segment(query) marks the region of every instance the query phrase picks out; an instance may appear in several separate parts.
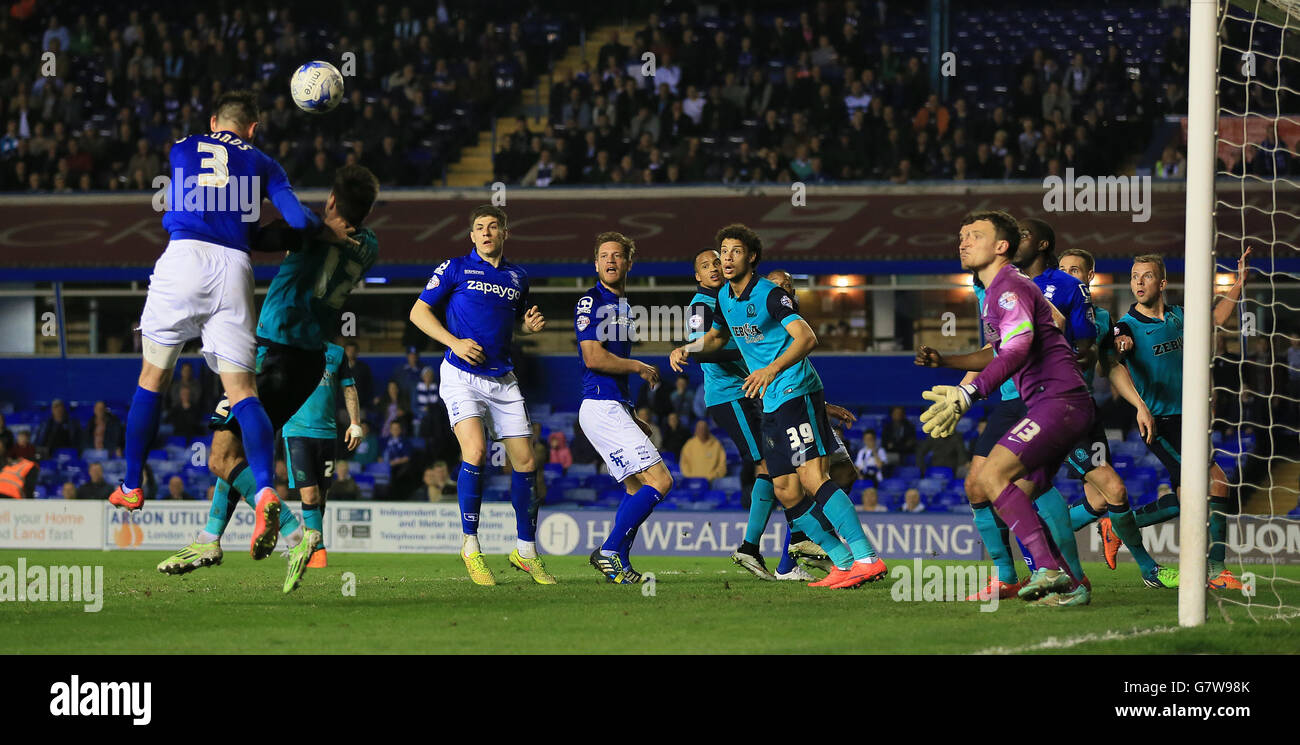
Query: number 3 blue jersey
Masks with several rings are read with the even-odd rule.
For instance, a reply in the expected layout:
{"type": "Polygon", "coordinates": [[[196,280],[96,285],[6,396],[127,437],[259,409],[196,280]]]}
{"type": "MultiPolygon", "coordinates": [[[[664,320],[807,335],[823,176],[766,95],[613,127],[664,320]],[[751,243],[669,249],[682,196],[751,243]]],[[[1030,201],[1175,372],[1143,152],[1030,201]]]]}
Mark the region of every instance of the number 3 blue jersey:
{"type": "Polygon", "coordinates": [[[274,159],[227,131],[192,136],[176,141],[170,151],[168,176],[172,183],[165,195],[166,210],[162,224],[172,240],[193,239],[248,252],[258,226],[262,199],[269,198],[289,225],[295,229],[315,231],[321,229],[321,220],[298,200],[283,169],[274,159]]]}

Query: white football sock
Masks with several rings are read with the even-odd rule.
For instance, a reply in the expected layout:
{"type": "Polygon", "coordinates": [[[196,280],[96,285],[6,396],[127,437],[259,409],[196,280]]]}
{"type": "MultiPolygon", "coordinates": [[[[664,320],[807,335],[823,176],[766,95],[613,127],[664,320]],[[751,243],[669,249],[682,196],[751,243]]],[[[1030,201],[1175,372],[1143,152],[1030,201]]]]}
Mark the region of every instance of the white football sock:
{"type": "Polygon", "coordinates": [[[517,549],[521,557],[528,558],[536,558],[537,554],[536,551],[535,542],[531,541],[525,541],[521,539],[517,539],[517,549]]]}
{"type": "Polygon", "coordinates": [[[211,543],[219,540],[220,536],[210,533],[205,530],[201,530],[196,539],[195,539],[197,543],[211,543]]]}

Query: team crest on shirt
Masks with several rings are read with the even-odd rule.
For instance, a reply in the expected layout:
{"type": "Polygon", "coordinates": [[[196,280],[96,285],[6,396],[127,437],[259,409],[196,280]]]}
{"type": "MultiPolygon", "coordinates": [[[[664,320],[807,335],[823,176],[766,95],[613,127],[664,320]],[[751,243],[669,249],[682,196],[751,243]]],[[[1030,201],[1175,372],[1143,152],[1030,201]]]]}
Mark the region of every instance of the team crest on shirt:
{"type": "Polygon", "coordinates": [[[1055,284],[1050,284],[1044,291],[1044,295],[1047,300],[1052,301],[1056,288],[1055,284]]]}
{"type": "Polygon", "coordinates": [[[1016,306],[1018,299],[1017,295],[1012,291],[1007,291],[1000,296],[998,302],[999,307],[1007,311],[1013,310],[1016,306]]]}
{"type": "Polygon", "coordinates": [[[436,275],[432,276],[426,285],[426,290],[430,290],[435,289],[440,286],[440,278],[436,275]]]}
{"type": "Polygon", "coordinates": [[[590,295],[581,297],[577,305],[577,312],[581,314],[586,313],[590,313],[593,305],[593,299],[590,295]]]}
{"type": "Polygon", "coordinates": [[[791,298],[787,295],[782,295],[780,298],[780,303],[789,309],[794,310],[793,305],[791,298]]]}
{"type": "Polygon", "coordinates": [[[513,271],[508,272],[510,277],[513,284],[517,287],[519,286],[519,280],[517,274],[513,271]]]}
{"type": "Polygon", "coordinates": [[[692,314],[689,320],[689,326],[694,331],[698,331],[702,328],[704,320],[702,315],[698,314],[692,314]]]}
{"type": "Polygon", "coordinates": [[[754,305],[755,304],[751,303],[747,305],[746,312],[747,317],[751,318],[756,317],[756,310],[754,305]]]}

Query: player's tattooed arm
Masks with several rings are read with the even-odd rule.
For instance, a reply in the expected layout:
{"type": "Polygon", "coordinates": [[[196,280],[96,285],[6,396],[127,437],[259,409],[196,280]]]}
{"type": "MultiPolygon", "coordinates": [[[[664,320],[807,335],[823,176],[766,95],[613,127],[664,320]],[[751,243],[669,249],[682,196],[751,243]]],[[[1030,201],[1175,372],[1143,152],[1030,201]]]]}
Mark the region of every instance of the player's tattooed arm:
{"type": "Polygon", "coordinates": [[[349,452],[354,451],[362,439],[362,431],[359,424],[362,420],[362,414],[356,384],[343,387],[343,396],[346,410],[351,424],[347,430],[346,445],[349,452]]]}
{"type": "Polygon", "coordinates": [[[637,360],[619,357],[608,351],[598,340],[582,339],[580,345],[583,361],[587,368],[601,374],[614,375],[625,375],[636,374],[652,386],[657,386],[661,380],[657,367],[637,360]]]}
{"type": "Polygon", "coordinates": [[[1139,431],[1145,442],[1151,443],[1156,433],[1156,427],[1154,419],[1148,407],[1137,392],[1127,368],[1123,365],[1119,364],[1110,367],[1107,372],[1107,376],[1115,392],[1124,400],[1134,406],[1137,412],[1137,422],[1139,431]]]}
{"type": "Polygon", "coordinates": [[[785,328],[791,338],[791,342],[786,348],[784,352],[768,365],[752,372],[744,381],[743,387],[747,396],[751,398],[762,398],[767,388],[776,377],[808,356],[818,344],[816,334],[804,319],[797,318],[786,323],[785,328]]]}
{"type": "Polygon", "coordinates": [[[993,359],[994,355],[992,346],[988,345],[973,353],[958,355],[945,356],[933,348],[923,345],[917,349],[915,364],[920,366],[953,369],[978,372],[984,369],[993,359]]]}
{"type": "Polygon", "coordinates": [[[483,364],[486,358],[481,346],[472,339],[460,339],[447,330],[434,313],[431,306],[423,300],[417,299],[408,317],[414,325],[431,338],[449,349],[458,357],[473,365],[483,364]]]}

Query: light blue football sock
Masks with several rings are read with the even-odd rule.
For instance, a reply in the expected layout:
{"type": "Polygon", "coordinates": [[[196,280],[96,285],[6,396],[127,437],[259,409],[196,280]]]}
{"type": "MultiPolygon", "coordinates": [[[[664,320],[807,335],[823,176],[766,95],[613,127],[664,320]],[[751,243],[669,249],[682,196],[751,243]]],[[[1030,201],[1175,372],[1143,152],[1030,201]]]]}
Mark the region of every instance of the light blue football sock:
{"type": "Polygon", "coordinates": [[[832,480],[828,479],[818,490],[814,500],[815,505],[813,510],[822,512],[834,527],[835,533],[847,542],[855,561],[874,559],[878,557],[863,529],[857,513],[851,501],[841,488],[832,480]]]}
{"type": "Polygon", "coordinates": [[[1102,516],[1093,510],[1086,498],[1079,503],[1074,505],[1069,508],[1069,513],[1072,529],[1076,532],[1092,523],[1102,516]]]}
{"type": "Polygon", "coordinates": [[[1066,501],[1056,488],[1052,487],[1037,498],[1034,504],[1047,526],[1061,556],[1067,563],[1073,577],[1081,579],[1085,576],[1080,562],[1077,544],[1074,534],[1066,501]]]}
{"type": "Polygon", "coordinates": [[[753,484],[744,541],[751,544],[758,545],[762,535],[766,530],[773,508],[775,496],[773,484],[770,475],[758,473],[753,484]]]}
{"type": "Polygon", "coordinates": [[[1157,564],[1146,550],[1143,543],[1140,531],[1136,524],[1134,513],[1127,501],[1123,506],[1112,505],[1108,507],[1112,528],[1134,558],[1142,575],[1145,576],[1154,570],[1157,564]]]}
{"type": "Polygon", "coordinates": [[[819,515],[814,514],[815,501],[806,496],[797,506],[785,508],[787,519],[790,524],[807,535],[809,539],[822,548],[835,566],[841,569],[849,569],[853,562],[853,554],[834,533],[834,529],[828,518],[823,514],[819,515]]]}

